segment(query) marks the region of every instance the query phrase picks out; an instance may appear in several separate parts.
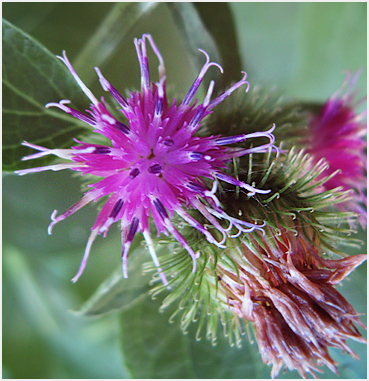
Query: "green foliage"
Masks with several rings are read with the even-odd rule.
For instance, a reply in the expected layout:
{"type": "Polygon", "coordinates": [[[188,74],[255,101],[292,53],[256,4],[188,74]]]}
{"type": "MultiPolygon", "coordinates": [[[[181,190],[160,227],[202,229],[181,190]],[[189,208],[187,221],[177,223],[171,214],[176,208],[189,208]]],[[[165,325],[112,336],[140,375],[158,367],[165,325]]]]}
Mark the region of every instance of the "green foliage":
{"type": "MultiPolygon", "coordinates": [[[[61,99],[70,99],[78,107],[83,108],[87,103],[82,92],[61,62],[36,41],[8,22],[3,20],[2,34],[3,38],[3,119],[3,168],[7,170],[14,170],[36,165],[19,161],[31,150],[20,145],[23,140],[36,144],[49,146],[50,148],[59,147],[70,147],[74,137],[86,130],[86,127],[67,115],[45,108],[45,104],[51,101],[57,102],[61,99]]],[[[45,164],[51,159],[39,160],[39,165],[45,164]]]]}
{"type": "Polygon", "coordinates": [[[129,254],[131,258],[128,265],[129,281],[123,280],[121,268],[102,283],[99,286],[91,298],[78,310],[77,314],[84,316],[101,316],[115,311],[130,310],[136,304],[141,305],[146,298],[150,289],[149,285],[150,277],[143,275],[141,269],[144,261],[148,261],[148,256],[144,246],[142,246],[129,254]]]}
{"type": "Polygon", "coordinates": [[[241,57],[239,53],[237,36],[231,8],[227,3],[215,2],[196,2],[194,4],[201,17],[203,23],[215,40],[221,56],[221,62],[224,72],[221,77],[222,84],[221,84],[220,88],[225,88],[233,82],[238,81],[240,77],[240,73],[243,69],[241,63],[241,57]],[[223,28],[218,28],[220,24],[223,28]]]}
{"type": "MultiPolygon", "coordinates": [[[[120,90],[135,90],[139,84],[139,70],[132,39],[146,33],[152,33],[166,63],[168,84],[178,93],[186,91],[204,60],[198,48],[206,49],[212,61],[220,60],[226,72],[220,76],[214,67],[205,80],[216,76],[222,80],[220,88],[240,78],[240,70],[247,70],[251,91],[219,107],[223,120],[221,126],[209,118],[208,128],[215,134],[268,129],[275,122],[279,128],[304,125],[304,116],[293,102],[281,111],[279,89],[275,95],[258,90],[257,83],[277,84],[286,94],[320,102],[333,93],[343,81],[339,71],[365,65],[366,30],[365,3],[294,4],[240,3],[218,4],[122,3],[3,3],[3,16],[8,20],[3,23],[3,167],[8,171],[26,167],[20,158],[30,152],[20,145],[23,140],[51,147],[65,147],[81,134],[89,133],[90,129],[57,110],[43,108],[46,103],[70,98],[74,108],[82,111],[88,107],[88,101],[61,62],[53,56],[64,49],[82,77],[98,97],[103,93],[94,75],[93,66],[99,65],[108,79],[120,90]],[[246,116],[242,120],[227,110],[236,109],[244,102],[246,116]],[[274,110],[268,117],[265,108],[274,110]]],[[[54,208],[65,209],[78,200],[80,182],[68,174],[41,173],[20,178],[7,175],[3,180],[3,274],[3,378],[268,378],[270,370],[262,363],[256,344],[249,344],[248,335],[238,336],[247,329],[234,330],[234,318],[211,298],[218,288],[213,270],[217,258],[209,244],[203,249],[206,254],[199,259],[199,273],[188,272],[189,256],[172,243],[159,244],[158,254],[162,265],[179,277],[171,279],[172,287],[182,279],[175,295],[156,283],[153,293],[149,294],[151,271],[142,276],[142,264],[150,261],[147,251],[136,239],[129,257],[129,280],[121,279],[119,235],[112,228],[107,239],[97,239],[84,275],[76,285],[67,283],[78,267],[96,212],[91,209],[81,212],[56,228],[51,238],[46,233],[49,216],[54,208]],[[226,338],[222,333],[223,328],[232,333],[226,338]],[[208,317],[207,308],[217,312],[208,317]],[[228,344],[242,344],[242,349],[228,344]],[[217,346],[212,346],[216,334],[217,346]]],[[[253,160],[258,169],[256,182],[273,187],[274,192],[263,199],[270,210],[279,210],[280,203],[294,204],[298,200],[300,210],[315,203],[324,208],[330,199],[294,198],[307,184],[286,183],[294,170],[276,166],[270,174],[255,155],[253,160]]],[[[366,268],[362,265],[340,289],[360,313],[366,309],[366,268]]],[[[366,353],[362,344],[349,343],[360,356],[359,362],[333,351],[342,378],[366,378],[366,353]]],[[[335,216],[316,211],[296,216],[327,227],[335,216]]],[[[337,231],[326,231],[328,244],[337,231]]],[[[232,266],[232,261],[224,255],[223,266],[232,266]]],[[[354,254],[363,250],[352,247],[347,253],[354,254]]],[[[297,376],[293,371],[280,378],[292,378],[297,376]]],[[[247,169],[248,162],[235,164],[247,169]]],[[[366,70],[360,80],[366,84],[366,70]]],[[[322,377],[335,377],[327,371],[322,377]]]]}
{"type": "Polygon", "coordinates": [[[220,59],[220,55],[217,46],[206,28],[198,14],[194,5],[190,3],[185,3],[177,2],[175,3],[168,3],[168,6],[172,14],[174,19],[178,26],[190,53],[196,63],[196,69],[200,70],[203,65],[204,61],[202,56],[198,54],[198,48],[205,50],[217,63],[220,59]]]}
{"type": "Polygon", "coordinates": [[[167,4],[169,8],[184,40],[192,60],[194,63],[198,72],[204,64],[204,57],[197,50],[202,49],[208,53],[212,60],[221,64],[225,72],[221,76],[218,69],[210,69],[209,74],[216,82],[216,86],[215,91],[222,90],[240,78],[241,65],[237,47],[237,43],[231,11],[228,5],[221,3],[184,3],[176,2],[167,4]],[[218,28],[221,23],[222,29],[218,28]]]}
{"type": "Polygon", "coordinates": [[[324,101],[341,86],[344,76],[341,72],[348,69],[354,72],[360,68],[364,69],[359,85],[364,96],[366,92],[367,75],[366,68],[366,24],[367,4],[346,2],[334,4],[324,3],[245,3],[239,2],[232,5],[241,55],[252,85],[262,83],[270,87],[277,85],[281,91],[305,101],[324,101]]]}
{"type": "MultiPolygon", "coordinates": [[[[60,378],[64,379],[83,378],[116,378],[127,377],[119,353],[119,346],[116,338],[120,331],[117,317],[111,315],[102,319],[93,321],[82,320],[70,312],[71,306],[79,304],[81,299],[77,296],[76,290],[66,284],[64,270],[60,276],[60,268],[50,266],[51,263],[58,266],[55,256],[50,258],[48,264],[7,244],[4,248],[3,263],[3,320],[4,328],[2,337],[3,343],[3,378],[10,378],[60,378]]],[[[59,261],[59,267],[64,262],[59,261]]]]}
{"type": "MultiPolygon", "coordinates": [[[[127,36],[127,35],[136,23],[143,20],[158,3],[152,2],[135,2],[129,3],[116,3],[111,9],[109,13],[105,18],[103,22],[91,37],[76,58],[74,65],[75,70],[78,72],[86,67],[86,63],[95,60],[95,65],[100,66],[110,59],[117,48],[127,36]],[[95,52],[99,52],[98,56],[95,52]]],[[[84,83],[88,86],[96,75],[91,69],[84,75],[84,83]]]]}

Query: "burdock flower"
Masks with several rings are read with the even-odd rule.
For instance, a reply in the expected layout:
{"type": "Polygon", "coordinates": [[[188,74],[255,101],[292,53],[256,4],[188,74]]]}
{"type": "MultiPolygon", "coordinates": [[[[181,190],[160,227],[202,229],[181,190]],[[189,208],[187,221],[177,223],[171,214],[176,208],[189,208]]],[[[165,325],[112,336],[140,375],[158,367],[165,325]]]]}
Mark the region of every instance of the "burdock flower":
{"type": "Polygon", "coordinates": [[[76,204],[58,216],[56,209],[52,214],[48,231],[51,235],[52,227],[92,201],[109,196],[102,208],[92,229],[80,268],[72,281],[76,281],[83,272],[93,241],[98,234],[105,234],[113,223],[121,221],[123,274],[127,278],[127,259],[130,246],[136,232],[141,231],[147,243],[149,251],[164,284],[168,282],[160,267],[153,245],[149,225],[151,215],[158,233],[171,234],[191,256],[193,265],[191,270],[195,271],[199,252],[195,252],[171,221],[174,213],[203,234],[210,243],[223,248],[228,232],[234,227],[240,232],[249,232],[262,227],[228,215],[222,208],[216,194],[218,181],[224,182],[243,189],[251,196],[270,192],[256,188],[225,173],[226,163],[235,158],[252,153],[265,152],[274,143],[273,126],[269,131],[227,137],[217,136],[200,137],[196,135],[203,119],[220,103],[238,88],[245,85],[247,91],[249,86],[244,72],[242,79],[217,97],[210,99],[215,81],[211,81],[204,100],[199,104],[192,101],[209,67],[217,66],[222,73],[220,64],[210,62],[208,55],[203,51],[206,61],[200,72],[182,101],[178,103],[175,99],[170,104],[167,98],[165,69],[162,57],[151,36],[143,35],[142,39],[134,40],[141,71],[141,93],[133,92],[127,100],[104,78],[99,69],[95,68],[102,88],[110,93],[119,106],[122,119],[118,120],[109,112],[103,98],[99,101],[83,83],[64,54],[60,57],[91,102],[91,109],[84,113],[68,107],[69,100],[62,100],[58,103],[49,103],[45,107],[56,107],[93,127],[95,133],[102,135],[110,141],[108,145],[91,144],[76,140],[79,145],[66,149],[50,149],[26,142],[22,144],[41,152],[22,158],[26,160],[34,159],[47,155],[53,155],[70,161],[47,166],[17,171],[20,175],[48,170],[56,171],[67,169],[100,177],[76,204]],[[159,61],[159,81],[151,83],[146,48],[147,39],[159,61]],[[189,207],[196,209],[207,222],[220,232],[218,239],[201,223],[191,216],[187,211],[189,207]],[[247,148],[227,147],[233,144],[243,142],[252,138],[253,147],[247,148]],[[265,138],[269,141],[257,147],[254,138],[265,138]],[[225,229],[217,220],[226,220],[229,226],[225,229]]]}
{"type": "Polygon", "coordinates": [[[267,229],[266,237],[256,233],[257,239],[244,240],[240,248],[238,259],[238,274],[219,266],[221,280],[219,284],[219,293],[226,295],[228,305],[240,318],[253,323],[256,339],[262,359],[267,364],[272,364],[272,378],[276,377],[284,365],[290,370],[296,369],[302,377],[306,377],[308,372],[315,376],[314,371],[322,371],[317,367],[325,365],[337,374],[336,363],[331,357],[328,351],[329,346],[339,348],[357,359],[358,357],[345,342],[349,338],[366,343],[354,324],[365,327],[353,308],[334,287],[366,259],[366,255],[358,255],[336,260],[322,258],[317,237],[314,242],[310,241],[316,234],[307,226],[303,227],[296,223],[297,234],[290,232],[283,228],[280,229],[280,236],[276,236],[271,229],[267,229]]]}
{"type": "MultiPolygon", "coordinates": [[[[349,224],[352,218],[357,218],[354,213],[331,211],[331,206],[345,201],[349,197],[346,191],[328,190],[317,192],[331,176],[321,179],[327,164],[322,160],[314,166],[314,157],[292,148],[288,153],[273,160],[266,153],[262,164],[259,155],[254,165],[251,160],[242,164],[243,168],[236,166],[238,172],[257,184],[271,189],[270,194],[257,194],[252,200],[244,194],[224,189],[218,196],[225,210],[230,214],[236,213],[247,221],[251,217],[266,221],[263,230],[255,230],[247,234],[239,234],[233,229],[234,235],[227,239],[225,249],[210,247],[199,240],[194,244],[201,253],[197,272],[191,275],[188,270],[189,258],[182,249],[175,260],[168,255],[162,257],[162,267],[170,277],[170,285],[173,291],[163,300],[163,309],[179,299],[179,306],[172,317],[182,313],[180,320],[184,332],[192,322],[199,321],[196,337],[200,338],[202,329],[206,326],[206,336],[215,343],[220,321],[231,343],[240,343],[240,335],[244,331],[242,322],[253,331],[263,361],[272,367],[271,377],[275,378],[283,367],[298,371],[302,377],[322,371],[320,367],[324,365],[337,374],[337,364],[330,355],[329,347],[338,348],[355,358],[359,358],[345,342],[349,339],[365,342],[357,327],[365,327],[354,309],[335,287],[366,259],[366,255],[345,256],[338,247],[355,244],[349,224]]],[[[152,290],[155,295],[166,288],[160,284],[152,290]]]]}
{"type": "Polygon", "coordinates": [[[307,131],[309,135],[304,143],[306,150],[314,156],[317,161],[324,157],[330,166],[326,173],[335,173],[337,174],[324,184],[326,189],[333,189],[337,187],[346,190],[354,190],[353,196],[352,200],[347,202],[343,205],[338,205],[342,209],[354,211],[362,215],[361,220],[362,225],[366,224],[366,212],[365,208],[366,202],[366,143],[363,138],[366,133],[366,123],[364,120],[366,112],[357,113],[355,110],[363,100],[355,101],[355,94],[352,90],[360,73],[359,71],[355,75],[347,74],[344,82],[341,88],[323,105],[318,114],[311,117],[307,131]]]}

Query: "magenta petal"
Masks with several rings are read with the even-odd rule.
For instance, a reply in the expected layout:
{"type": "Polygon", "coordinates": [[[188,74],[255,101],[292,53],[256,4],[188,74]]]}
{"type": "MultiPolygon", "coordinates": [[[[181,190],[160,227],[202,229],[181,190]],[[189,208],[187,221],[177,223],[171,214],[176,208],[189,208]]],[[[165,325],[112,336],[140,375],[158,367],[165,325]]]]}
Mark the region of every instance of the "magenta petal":
{"type": "Polygon", "coordinates": [[[274,145],[273,127],[269,131],[231,137],[212,136],[204,137],[194,135],[211,110],[241,86],[249,87],[245,72],[243,78],[219,96],[211,100],[215,81],[211,81],[203,102],[198,104],[192,101],[209,68],[216,65],[222,73],[222,66],[210,60],[206,52],[200,50],[205,56],[206,62],[179,106],[174,98],[171,103],[167,100],[165,69],[163,59],[151,36],[143,35],[141,39],[134,40],[141,72],[141,93],[132,93],[126,99],[107,81],[98,68],[95,68],[102,88],[110,93],[121,108],[122,118],[113,116],[105,105],[103,98],[99,101],[83,83],[71,65],[65,53],[60,57],[91,102],[91,108],[86,114],[68,107],[69,101],[63,100],[58,103],[49,103],[47,107],[54,106],[95,128],[93,132],[110,140],[111,145],[98,145],[76,141],[79,145],[67,150],[46,148],[26,143],[30,147],[41,151],[26,158],[31,159],[46,155],[55,155],[70,162],[17,172],[23,174],[45,170],[71,169],[78,172],[99,177],[99,181],[89,185],[92,189],[78,202],[60,216],[53,215],[50,231],[54,224],[66,218],[90,201],[96,201],[105,196],[107,200],[93,226],[80,269],[73,280],[77,280],[83,271],[93,242],[97,234],[106,234],[113,223],[120,221],[122,229],[122,248],[123,274],[127,277],[127,264],[129,248],[136,233],[141,231],[146,239],[150,253],[164,283],[168,283],[156,257],[149,233],[149,221],[151,215],[158,233],[172,234],[193,259],[193,271],[195,271],[198,256],[178,230],[173,226],[171,219],[175,212],[194,228],[201,232],[210,243],[222,248],[226,238],[257,229],[262,226],[249,224],[227,215],[222,209],[216,194],[216,178],[235,186],[244,188],[250,196],[256,193],[266,193],[270,191],[257,189],[222,172],[233,158],[263,151],[274,145]],[[218,242],[207,230],[185,210],[190,207],[198,208],[200,212],[221,234],[222,240],[218,242]],[[146,42],[148,41],[159,61],[159,83],[151,82],[146,42]],[[261,142],[249,151],[233,146],[250,138],[261,138],[261,142]],[[228,220],[229,225],[226,230],[217,220],[228,220]],[[212,189],[207,188],[205,178],[213,181],[212,189]],[[226,146],[232,144],[232,148],[226,146]]]}
{"type": "Polygon", "coordinates": [[[348,84],[348,87],[345,94],[339,95],[342,89],[327,100],[321,109],[318,115],[313,116],[310,121],[309,129],[307,131],[309,135],[307,139],[307,151],[314,156],[317,162],[324,157],[330,167],[320,175],[323,177],[335,173],[337,174],[324,183],[324,188],[329,189],[340,188],[344,190],[354,190],[352,200],[339,205],[340,209],[348,211],[353,211],[361,214],[360,222],[365,226],[366,224],[366,214],[365,207],[367,203],[366,192],[366,143],[363,137],[366,132],[366,121],[364,120],[366,113],[357,114],[355,110],[354,96],[351,92],[357,78],[358,72],[353,76],[349,73],[346,77],[343,88],[348,84]]]}

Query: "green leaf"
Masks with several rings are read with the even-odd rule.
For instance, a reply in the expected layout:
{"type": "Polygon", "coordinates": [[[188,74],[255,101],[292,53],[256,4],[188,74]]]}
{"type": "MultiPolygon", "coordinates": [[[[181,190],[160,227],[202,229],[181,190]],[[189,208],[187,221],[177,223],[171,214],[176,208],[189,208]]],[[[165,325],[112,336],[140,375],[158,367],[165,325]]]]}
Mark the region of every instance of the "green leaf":
{"type": "Polygon", "coordinates": [[[16,3],[12,4],[8,3],[3,5],[2,10],[3,18],[7,20],[17,27],[19,22],[22,26],[22,30],[28,33],[30,33],[36,29],[37,27],[48,19],[49,19],[55,10],[57,3],[53,2],[49,2],[39,7],[37,3],[16,3]]]}
{"type": "Polygon", "coordinates": [[[241,68],[241,58],[239,54],[234,22],[230,7],[228,3],[218,2],[196,2],[194,4],[204,24],[214,39],[219,50],[224,71],[221,77],[221,87],[225,87],[241,78],[241,70],[246,70],[241,68]]]}
{"type": "Polygon", "coordinates": [[[40,2],[26,3],[9,3],[2,6],[3,18],[30,35],[54,54],[59,54],[65,49],[72,63],[74,58],[83,47],[107,14],[113,6],[113,3],[107,2],[101,2],[89,3],[87,7],[83,2],[70,2],[67,7],[63,2],[52,2],[44,4],[40,2]]]}
{"type": "MultiPolygon", "coordinates": [[[[99,66],[108,60],[112,55],[117,47],[127,35],[136,23],[149,14],[158,3],[152,2],[127,2],[125,3],[116,3],[105,18],[101,24],[84,47],[75,60],[74,65],[77,72],[85,67],[86,62],[93,61],[95,65],[99,66]]],[[[96,75],[93,71],[86,71],[84,78],[84,83],[89,84],[95,79],[96,75]]]]}
{"type": "Polygon", "coordinates": [[[138,249],[134,250],[130,253],[130,258],[128,262],[128,279],[124,279],[121,268],[112,274],[106,281],[102,283],[96,291],[86,303],[81,308],[77,313],[78,315],[89,316],[99,316],[119,310],[125,310],[133,308],[135,304],[139,304],[146,299],[150,288],[149,287],[150,275],[142,275],[142,264],[147,258],[147,254],[142,247],[138,247],[138,249]]]}
{"type": "Polygon", "coordinates": [[[220,329],[217,345],[213,346],[204,336],[200,341],[196,341],[196,323],[191,325],[189,331],[186,335],[180,330],[179,317],[172,323],[168,322],[177,305],[172,306],[159,313],[162,297],[152,300],[148,294],[141,300],[122,312],[121,316],[122,348],[127,367],[133,378],[149,378],[153,379],[160,378],[168,379],[185,378],[217,378],[221,379],[238,378],[267,378],[270,370],[261,362],[256,343],[250,345],[246,336],[243,341],[243,348],[230,347],[228,339],[224,337],[220,329]]]}
{"type": "MultiPolygon", "coordinates": [[[[186,45],[192,61],[193,61],[197,72],[199,72],[205,62],[204,56],[197,49],[202,49],[207,52],[211,60],[221,64],[221,56],[214,40],[204,24],[194,5],[190,3],[182,2],[170,2],[166,4],[171,12],[173,18],[186,45]]],[[[209,71],[215,80],[217,78],[216,86],[220,79],[221,79],[219,69],[215,68],[211,68],[209,71]]]]}
{"type": "Polygon", "coordinates": [[[367,74],[366,69],[367,38],[366,18],[367,4],[363,2],[327,2],[323,3],[309,2],[276,3],[258,2],[231,2],[230,6],[234,16],[243,62],[247,69],[251,86],[260,83],[265,85],[276,86],[287,95],[310,101],[324,101],[340,87],[344,79],[343,70],[350,70],[355,71],[362,67],[363,72],[359,79],[358,83],[363,93],[366,89],[367,74]]]}
{"type": "Polygon", "coordinates": [[[51,253],[62,250],[70,250],[78,248],[80,257],[76,260],[76,267],[81,258],[92,226],[97,216],[96,205],[88,205],[65,222],[57,226],[54,230],[52,236],[47,235],[47,227],[50,222],[50,215],[55,208],[63,212],[81,198],[82,194],[80,190],[80,178],[73,176],[68,171],[55,172],[47,171],[25,176],[7,175],[2,179],[3,189],[3,214],[5,221],[3,233],[6,241],[24,250],[31,250],[39,256],[49,257],[51,253]]]}
{"type": "Polygon", "coordinates": [[[119,356],[119,350],[117,337],[119,330],[119,321],[117,316],[111,315],[98,320],[84,318],[70,313],[70,308],[81,303],[75,292],[76,285],[66,282],[59,270],[54,267],[48,262],[32,258],[27,254],[10,245],[5,244],[3,254],[3,267],[4,271],[3,286],[4,293],[3,302],[4,309],[3,323],[6,328],[3,333],[3,365],[8,368],[9,378],[22,379],[32,378],[37,379],[51,379],[55,378],[68,379],[94,378],[121,379],[128,376],[119,356]]]}
{"type": "Polygon", "coordinates": [[[345,2],[341,3],[300,3],[299,22],[297,31],[298,41],[296,48],[296,60],[295,69],[292,73],[292,78],[287,84],[302,97],[324,100],[340,87],[345,77],[343,70],[350,70],[355,71],[361,68],[363,72],[358,81],[362,95],[366,95],[366,64],[367,60],[366,43],[367,32],[366,25],[366,3],[356,3],[345,2]]]}
{"type": "Polygon", "coordinates": [[[45,48],[32,38],[8,22],[3,20],[3,137],[3,170],[13,170],[50,163],[50,157],[31,163],[20,161],[23,156],[31,152],[31,150],[20,145],[23,140],[36,144],[44,145],[50,148],[70,146],[72,139],[86,130],[86,125],[79,123],[68,115],[60,111],[45,108],[45,104],[49,102],[58,102],[62,99],[70,99],[76,108],[85,109],[88,104],[84,95],[64,65],[45,48]]]}

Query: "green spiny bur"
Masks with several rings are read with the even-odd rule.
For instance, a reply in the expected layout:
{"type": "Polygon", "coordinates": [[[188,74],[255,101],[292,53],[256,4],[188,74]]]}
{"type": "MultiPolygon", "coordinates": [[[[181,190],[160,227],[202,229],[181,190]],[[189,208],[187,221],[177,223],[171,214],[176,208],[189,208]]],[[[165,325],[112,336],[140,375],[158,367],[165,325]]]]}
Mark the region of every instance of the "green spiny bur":
{"type": "MultiPolygon", "coordinates": [[[[154,283],[159,283],[152,290],[152,295],[163,292],[167,292],[162,308],[174,303],[179,305],[170,320],[180,319],[182,329],[185,333],[192,322],[196,322],[198,326],[196,337],[199,341],[203,334],[215,344],[220,322],[231,345],[240,343],[240,335],[244,334],[240,318],[230,308],[226,289],[222,284],[223,272],[233,273],[236,281],[240,279],[239,267],[248,268],[249,264],[242,254],[243,244],[257,257],[261,257],[260,249],[265,251],[277,249],[278,242],[284,245],[282,229],[294,235],[304,234],[305,238],[319,250],[322,255],[344,254],[340,249],[340,245],[360,245],[359,241],[351,237],[352,230],[349,222],[355,218],[355,213],[337,212],[334,205],[349,198],[349,193],[338,189],[317,191],[331,176],[323,176],[327,165],[322,159],[315,164],[311,157],[303,151],[294,147],[284,150],[284,146],[291,146],[291,142],[300,137],[299,132],[306,127],[307,114],[298,104],[287,103],[275,92],[264,93],[258,86],[246,96],[242,91],[237,91],[232,101],[226,102],[207,118],[203,128],[213,134],[232,135],[269,129],[274,122],[277,126],[274,132],[277,143],[288,140],[288,144],[280,144],[278,155],[274,150],[263,153],[251,154],[246,157],[233,159],[229,164],[227,173],[260,189],[270,189],[269,194],[257,194],[250,198],[242,189],[219,182],[217,196],[227,214],[251,223],[265,223],[263,236],[257,229],[250,233],[243,233],[237,238],[227,238],[225,250],[208,243],[199,232],[185,224],[181,224],[181,233],[196,251],[200,252],[196,273],[192,273],[191,259],[186,251],[176,244],[176,250],[172,249],[170,238],[161,241],[166,249],[160,257],[161,265],[169,280],[169,291],[161,284],[157,273],[153,278],[154,283]]],[[[188,210],[199,222],[206,223],[196,210],[188,210]]],[[[245,148],[255,146],[257,142],[251,139],[243,144],[245,148]]],[[[208,225],[207,229],[217,236],[217,230],[208,225]]],[[[154,266],[150,263],[145,270],[154,271],[154,266]]],[[[232,230],[229,235],[235,234],[232,230]]]]}
{"type": "MultiPolygon", "coordinates": [[[[343,254],[337,247],[337,243],[359,244],[358,241],[349,236],[352,231],[347,223],[355,214],[333,211],[334,204],[343,200],[349,195],[336,189],[314,194],[315,184],[321,185],[325,180],[315,181],[324,169],[324,163],[315,166],[311,165],[308,155],[291,149],[286,155],[276,155],[269,152],[262,155],[265,160],[263,170],[253,171],[248,168],[240,168],[232,164],[229,168],[229,174],[239,173],[248,176],[251,172],[251,181],[257,184],[263,183],[264,188],[273,190],[267,195],[257,195],[251,198],[245,195],[242,191],[237,195],[235,190],[223,188],[219,196],[223,206],[228,213],[251,222],[265,220],[265,237],[257,231],[242,234],[237,238],[227,238],[226,249],[220,249],[202,239],[201,234],[190,227],[183,225],[181,232],[185,237],[190,237],[191,245],[201,253],[196,272],[192,273],[191,259],[186,251],[180,248],[173,256],[173,249],[160,256],[161,265],[169,280],[170,290],[163,303],[163,308],[174,302],[178,304],[178,308],[170,319],[180,318],[182,328],[185,333],[193,321],[198,323],[197,339],[201,339],[201,332],[205,330],[207,338],[215,344],[220,322],[232,345],[239,342],[239,338],[242,333],[242,325],[238,323],[238,316],[229,309],[226,295],[227,291],[222,288],[222,269],[232,273],[239,279],[238,261],[242,261],[242,265],[247,267],[247,260],[239,254],[242,243],[258,257],[258,250],[254,243],[267,252],[279,241],[283,244],[281,229],[285,229],[296,235],[304,234],[307,240],[313,244],[319,243],[320,248],[331,255],[334,253],[343,254]],[[337,225],[338,220],[342,221],[342,226],[337,225]],[[295,181],[290,181],[293,175],[295,181]]],[[[151,290],[154,295],[167,289],[160,284],[151,290]]],[[[151,264],[146,267],[147,270],[155,270],[151,264]]],[[[160,282],[158,275],[153,278],[160,282]]],[[[253,166],[253,159],[249,165],[253,166]]]]}

